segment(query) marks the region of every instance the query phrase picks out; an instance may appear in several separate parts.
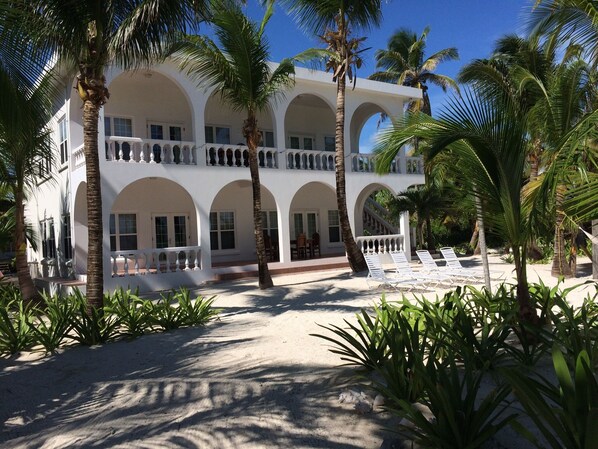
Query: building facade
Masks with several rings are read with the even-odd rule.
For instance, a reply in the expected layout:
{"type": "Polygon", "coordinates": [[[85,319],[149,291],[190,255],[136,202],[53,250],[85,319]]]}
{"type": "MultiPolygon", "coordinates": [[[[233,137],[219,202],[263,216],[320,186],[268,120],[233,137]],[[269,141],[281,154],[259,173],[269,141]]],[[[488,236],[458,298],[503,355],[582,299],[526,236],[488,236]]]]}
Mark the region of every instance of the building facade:
{"type": "MultiPolygon", "coordinates": [[[[196,85],[169,62],[145,71],[123,72],[113,68],[106,78],[111,97],[100,114],[99,136],[104,230],[104,276],[107,290],[126,285],[149,290],[196,284],[213,278],[217,272],[232,271],[255,262],[250,174],[242,130],[244,115],[230,109],[215,92],[196,85]]],[[[295,86],[257,118],[263,137],[259,155],[264,230],[268,237],[271,267],[289,267],[303,263],[293,246],[300,234],[319,237],[318,257],[343,256],[335,194],[334,151],[336,88],[328,73],[297,69],[295,86]]],[[[42,278],[71,277],[86,279],[87,235],[86,185],[81,102],[70,80],[64,84],[64,100],[56,108],[54,128],[58,152],[54,169],[40,161],[42,176],[26,207],[27,220],[38,230],[39,246],[28,254],[34,276],[42,278]]],[[[359,79],[354,90],[347,89],[345,140],[347,203],[354,236],[364,235],[374,223],[381,233],[391,232],[373,218],[376,211],[367,205],[372,193],[384,188],[393,193],[423,182],[421,159],[399,154],[387,176],[375,175],[373,154],[360,152],[359,139],[364,123],[381,112],[391,117],[401,116],[404,103],[422,94],[416,89],[359,79]]],[[[408,217],[403,216],[399,232],[405,236],[405,246],[409,248],[408,217]]]]}

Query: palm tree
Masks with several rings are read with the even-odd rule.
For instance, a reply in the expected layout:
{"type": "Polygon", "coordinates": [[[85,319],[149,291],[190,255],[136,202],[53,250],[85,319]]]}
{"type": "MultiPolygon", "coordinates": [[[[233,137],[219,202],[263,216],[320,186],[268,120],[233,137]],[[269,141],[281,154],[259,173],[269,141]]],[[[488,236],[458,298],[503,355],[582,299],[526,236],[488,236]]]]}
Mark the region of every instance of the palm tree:
{"type": "Polygon", "coordinates": [[[337,204],[342,237],[349,264],[353,272],[364,271],[367,267],[362,253],[355,242],[348,217],[346,198],[344,129],[345,129],[345,97],[347,80],[352,83],[355,79],[357,69],[361,66],[360,47],[365,38],[352,37],[356,29],[367,30],[374,26],[378,26],[382,17],[380,0],[282,0],[296,17],[303,28],[318,35],[327,46],[326,50],[311,53],[323,56],[326,61],[326,69],[333,73],[333,81],[337,86],[337,93],[335,127],[335,163],[337,204]]]}
{"type": "Polygon", "coordinates": [[[558,38],[560,43],[571,40],[582,47],[594,68],[598,65],[598,6],[595,0],[536,0],[536,4],[528,17],[528,25],[532,34],[549,34],[558,38]]]}
{"type": "Polygon", "coordinates": [[[115,65],[127,70],[151,63],[160,57],[165,47],[189,27],[194,27],[199,14],[205,14],[206,0],[131,0],[127,1],[87,0],[68,2],[61,0],[10,0],[0,10],[0,29],[10,38],[6,42],[19,42],[12,50],[15,55],[32,48],[46,61],[54,57],[59,68],[77,73],[76,88],[83,104],[84,151],[86,166],[88,226],[87,286],[86,291],[90,307],[101,308],[103,303],[103,233],[101,184],[99,167],[98,122],[100,109],[109,100],[109,92],[106,86],[105,72],[108,66],[115,65]]]}
{"type": "Polygon", "coordinates": [[[432,215],[444,207],[445,202],[441,191],[433,185],[428,185],[424,186],[418,186],[399,192],[387,205],[393,213],[398,213],[406,211],[416,216],[417,220],[417,238],[422,248],[424,244],[424,238],[423,229],[425,223],[427,250],[434,250],[434,243],[431,225],[431,221],[432,215]]]}
{"type": "Polygon", "coordinates": [[[522,191],[528,135],[524,116],[519,113],[519,106],[507,97],[490,98],[479,94],[475,88],[466,91],[461,98],[452,98],[437,120],[421,113],[413,114],[383,133],[375,150],[379,157],[378,171],[382,173],[390,167],[390,163],[404,144],[415,137],[424,139],[429,147],[428,152],[432,160],[439,153],[449,150],[458,155],[461,162],[456,169],[461,177],[468,179],[475,188],[472,193],[478,197],[483,208],[484,220],[510,243],[513,252],[517,282],[517,296],[521,321],[536,323],[538,319],[537,312],[531,302],[526,269],[526,245],[531,233],[529,208],[523,201],[522,191]]]}
{"type": "Polygon", "coordinates": [[[34,189],[36,180],[39,175],[39,165],[42,161],[51,166],[54,147],[50,130],[46,127],[50,120],[51,92],[51,80],[49,76],[34,85],[27,84],[24,77],[20,77],[20,82],[15,82],[14,75],[0,69],[0,88],[4,105],[0,107],[0,185],[9,195],[14,202],[12,219],[13,241],[16,252],[16,268],[19,286],[25,301],[39,300],[39,296],[31,278],[26,256],[27,236],[24,209],[27,192],[34,189]]]}
{"type": "Polygon", "coordinates": [[[458,86],[452,78],[434,72],[438,65],[444,62],[459,59],[458,51],[455,47],[445,48],[425,58],[426,41],[430,28],[426,27],[419,38],[409,29],[403,28],[395,32],[390,38],[386,50],[378,50],[375,55],[378,71],[371,75],[370,79],[422,89],[422,99],[412,100],[407,108],[411,111],[420,111],[432,116],[431,106],[428,91],[428,83],[441,87],[445,93],[450,87],[458,92],[458,86]]]}
{"type": "Polygon", "coordinates": [[[219,40],[221,48],[209,37],[192,37],[177,46],[178,50],[174,57],[185,71],[201,85],[213,86],[223,99],[236,110],[245,112],[247,116],[244,122],[243,135],[249,150],[249,166],[251,175],[253,195],[253,211],[254,231],[259,273],[259,287],[263,289],[273,285],[268,268],[262,225],[260,180],[258,166],[257,150],[261,138],[257,118],[257,113],[266,109],[269,104],[287,88],[293,84],[294,65],[290,59],[283,60],[273,71],[268,61],[269,55],[268,43],[263,33],[273,11],[273,1],[268,2],[264,17],[259,25],[250,21],[237,5],[224,1],[213,4],[214,11],[212,19],[215,35],[219,40]]]}

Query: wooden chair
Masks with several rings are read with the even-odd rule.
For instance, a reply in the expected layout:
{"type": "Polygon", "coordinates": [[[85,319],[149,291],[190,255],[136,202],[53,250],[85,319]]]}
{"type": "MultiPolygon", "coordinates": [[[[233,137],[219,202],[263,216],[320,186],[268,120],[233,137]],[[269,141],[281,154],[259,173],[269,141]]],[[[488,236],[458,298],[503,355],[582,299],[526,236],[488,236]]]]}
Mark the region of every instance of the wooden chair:
{"type": "Polygon", "coordinates": [[[306,237],[304,233],[302,233],[297,236],[295,248],[292,248],[292,252],[294,251],[296,255],[297,258],[303,258],[303,259],[307,258],[307,241],[306,237]]]}
{"type": "Polygon", "coordinates": [[[320,236],[317,232],[312,235],[311,249],[310,247],[312,257],[316,257],[316,251],[318,257],[321,257],[320,244],[320,236]]]}

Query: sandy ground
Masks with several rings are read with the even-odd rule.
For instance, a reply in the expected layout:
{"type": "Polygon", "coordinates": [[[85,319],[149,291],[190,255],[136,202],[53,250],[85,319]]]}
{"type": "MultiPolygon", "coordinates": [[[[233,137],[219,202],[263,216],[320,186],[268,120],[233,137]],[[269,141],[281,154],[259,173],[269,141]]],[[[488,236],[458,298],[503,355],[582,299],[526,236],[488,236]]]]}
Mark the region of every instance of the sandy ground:
{"type": "MultiPolygon", "coordinates": [[[[221,319],[205,328],[182,329],[168,333],[148,335],[133,341],[121,341],[91,348],[73,347],[47,357],[30,353],[0,360],[0,444],[2,448],[251,448],[332,448],[336,449],[398,447],[397,436],[383,429],[393,424],[393,418],[381,410],[359,415],[350,405],[339,403],[339,394],[348,388],[362,391],[350,368],[338,368],[340,359],[329,351],[324,341],[309,335],[323,330],[317,324],[341,324],[343,319],[352,320],[355,313],[379,300],[382,290],[368,289],[364,275],[352,276],[345,270],[275,277],[275,288],[259,291],[253,279],[209,285],[196,290],[204,296],[217,295],[216,306],[222,309],[221,319]]],[[[488,447],[499,448],[528,447],[508,431],[488,447]]],[[[529,269],[530,282],[540,278],[550,285],[555,284],[547,266],[531,265],[529,269]]],[[[587,259],[580,258],[580,273],[585,277],[567,281],[567,286],[589,279],[591,267],[587,259]]],[[[491,269],[511,273],[512,267],[493,257],[491,269]]],[[[593,286],[573,292],[571,300],[579,304],[593,286]]],[[[388,292],[387,299],[399,299],[400,293],[388,292]]],[[[479,259],[472,259],[470,265],[479,264],[479,259]]],[[[426,296],[433,298],[436,293],[428,292],[426,296]]]]}

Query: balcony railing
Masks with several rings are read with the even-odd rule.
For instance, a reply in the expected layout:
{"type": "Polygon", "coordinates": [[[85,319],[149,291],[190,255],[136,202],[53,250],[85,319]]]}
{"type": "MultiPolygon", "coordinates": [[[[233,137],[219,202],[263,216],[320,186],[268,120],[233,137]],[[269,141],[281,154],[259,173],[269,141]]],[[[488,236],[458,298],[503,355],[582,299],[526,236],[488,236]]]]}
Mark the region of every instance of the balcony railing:
{"type": "MultiPolygon", "coordinates": [[[[201,151],[193,142],[186,142],[111,136],[105,139],[106,160],[126,163],[156,163],[174,165],[204,165],[208,167],[249,167],[248,148],[243,145],[214,144],[210,143],[206,144],[201,151]]],[[[306,171],[320,171],[333,172],[335,168],[335,153],[327,151],[288,149],[279,152],[276,148],[260,147],[258,151],[258,163],[261,168],[306,171]]],[[[368,153],[351,153],[347,158],[347,171],[358,173],[375,173],[377,155],[368,153]]],[[[423,174],[423,162],[421,157],[411,157],[397,156],[390,164],[390,174],[423,174]]],[[[73,151],[73,165],[75,169],[86,165],[82,145],[73,151]]]]}
{"type": "Polygon", "coordinates": [[[404,236],[400,234],[394,234],[390,235],[366,236],[359,236],[355,238],[358,248],[364,253],[377,253],[382,254],[399,251],[404,251],[404,236]]]}
{"type": "Polygon", "coordinates": [[[115,161],[135,163],[153,163],[191,165],[197,165],[195,145],[194,142],[174,141],[151,139],[144,139],[132,137],[116,137],[112,136],[106,138],[106,159],[109,161],[115,161]]]}
{"type": "Polygon", "coordinates": [[[113,277],[157,274],[158,275],[166,273],[201,269],[200,264],[200,246],[188,246],[186,247],[150,248],[141,250],[121,251],[114,251],[110,252],[112,272],[113,277]]]}
{"type": "MultiPolygon", "coordinates": [[[[207,166],[236,167],[249,167],[249,152],[247,147],[243,145],[232,145],[207,143],[205,149],[205,161],[207,166]]],[[[262,147],[258,149],[258,163],[261,168],[278,168],[278,154],[275,148],[262,147]]]]}

